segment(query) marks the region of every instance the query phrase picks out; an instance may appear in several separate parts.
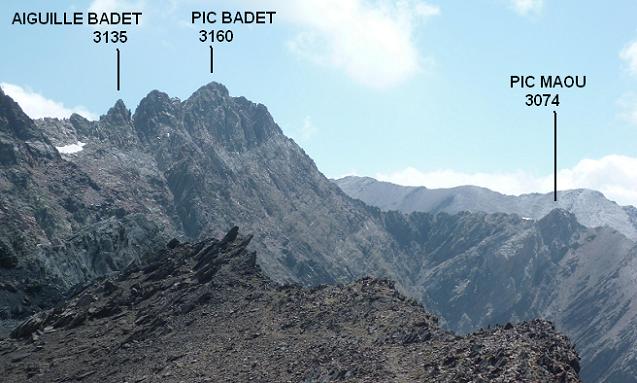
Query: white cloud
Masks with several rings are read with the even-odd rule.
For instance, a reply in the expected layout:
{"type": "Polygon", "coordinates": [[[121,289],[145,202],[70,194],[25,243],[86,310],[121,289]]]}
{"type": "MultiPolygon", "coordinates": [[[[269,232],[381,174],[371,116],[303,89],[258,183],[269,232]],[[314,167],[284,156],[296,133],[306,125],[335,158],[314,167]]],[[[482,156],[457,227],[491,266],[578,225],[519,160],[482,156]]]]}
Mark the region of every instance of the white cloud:
{"type": "Polygon", "coordinates": [[[633,93],[629,92],[620,97],[617,103],[619,107],[619,116],[625,121],[634,125],[637,125],[637,96],[633,93]]]}
{"type": "Polygon", "coordinates": [[[637,41],[633,41],[633,42],[624,47],[624,48],[620,53],[620,58],[625,61],[629,71],[632,75],[637,75],[637,41]]]}
{"type": "Polygon", "coordinates": [[[35,92],[30,89],[21,87],[21,86],[8,83],[0,83],[0,85],[5,93],[17,102],[26,114],[35,119],[45,117],[64,118],[68,118],[71,114],[76,113],[90,120],[96,120],[98,116],[88,111],[84,106],[78,106],[69,108],[58,102],[46,98],[40,94],[35,92]]]}
{"type": "MultiPolygon", "coordinates": [[[[287,42],[287,46],[291,52],[302,60],[341,71],[358,83],[371,88],[384,89],[401,84],[431,64],[431,58],[422,57],[416,46],[415,36],[416,28],[425,20],[440,13],[440,8],[423,0],[239,0],[234,3],[247,9],[263,9],[276,11],[275,24],[282,22],[293,25],[296,29],[294,37],[287,42]]],[[[88,10],[96,12],[145,8],[147,0],[93,0],[88,10]]],[[[188,8],[180,2],[178,6],[176,0],[165,1],[168,8],[163,14],[173,14],[178,7],[188,8]]],[[[148,22],[149,17],[154,17],[153,7],[148,6],[143,18],[144,22],[148,22]]],[[[187,3],[193,6],[207,2],[194,0],[187,3]]],[[[179,21],[179,25],[193,28],[192,24],[179,21]]]]}
{"type": "MultiPolygon", "coordinates": [[[[375,178],[385,181],[407,186],[425,186],[429,188],[445,188],[464,185],[473,185],[485,187],[506,194],[517,195],[534,192],[551,192],[553,187],[553,175],[535,176],[522,171],[507,173],[466,173],[449,170],[444,170],[429,172],[422,172],[413,168],[406,169],[387,174],[377,174],[375,178]]],[[[619,155],[610,155],[597,159],[584,159],[569,169],[563,169],[558,172],[558,189],[563,190],[582,188],[597,190],[601,192],[608,198],[622,204],[629,204],[637,206],[637,158],[619,155]]]]}
{"type": "Polygon", "coordinates": [[[310,0],[289,2],[280,0],[270,0],[266,3],[277,11],[277,15],[283,20],[298,26],[302,29],[288,44],[289,49],[301,58],[316,64],[338,69],[357,82],[368,87],[380,89],[391,87],[401,83],[415,75],[422,67],[423,60],[416,46],[414,36],[416,28],[421,21],[440,13],[439,8],[419,0],[310,0]]]}
{"type": "Polygon", "coordinates": [[[543,8],[544,4],[544,0],[510,0],[510,3],[513,9],[520,15],[537,14],[541,12],[543,8]]]}

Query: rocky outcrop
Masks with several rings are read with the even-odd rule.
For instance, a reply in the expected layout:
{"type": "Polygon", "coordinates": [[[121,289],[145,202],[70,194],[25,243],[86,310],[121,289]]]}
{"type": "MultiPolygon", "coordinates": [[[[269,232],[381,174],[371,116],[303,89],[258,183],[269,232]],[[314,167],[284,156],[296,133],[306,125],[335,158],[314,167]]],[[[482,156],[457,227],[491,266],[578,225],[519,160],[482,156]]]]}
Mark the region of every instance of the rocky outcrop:
{"type": "Polygon", "coordinates": [[[118,275],[101,279],[79,292],[63,305],[30,318],[11,332],[12,339],[0,340],[0,370],[5,382],[97,381],[112,382],[181,382],[248,382],[316,381],[379,382],[421,381],[426,382],[578,382],[579,358],[566,338],[556,333],[551,323],[539,320],[483,330],[461,338],[442,330],[434,317],[413,301],[400,294],[389,281],[366,278],[344,286],[323,286],[308,290],[295,285],[278,285],[265,277],[256,263],[256,254],[246,248],[251,237],[243,237],[235,227],[220,240],[205,240],[195,243],[171,242],[144,266],[131,266],[118,275]]]}
{"type": "MultiPolygon", "coordinates": [[[[601,194],[591,191],[571,192],[571,197],[578,196],[568,210],[557,209],[544,213],[541,207],[535,212],[543,214],[536,220],[515,215],[462,212],[454,215],[413,212],[406,216],[395,211],[378,212],[384,219],[386,227],[404,248],[415,249],[423,261],[413,272],[413,284],[423,288],[419,300],[446,321],[448,328],[464,333],[489,325],[532,318],[548,318],[574,341],[583,360],[582,376],[590,382],[637,382],[637,355],[632,351],[637,343],[637,305],[633,298],[637,293],[637,284],[632,276],[637,269],[636,244],[611,227],[586,228],[576,219],[589,206],[594,216],[595,209],[605,204],[592,203],[588,195],[596,201],[601,194]]],[[[472,190],[479,194],[486,191],[472,187],[433,191],[421,188],[406,188],[362,178],[350,177],[337,181],[349,193],[358,187],[364,198],[384,198],[402,192],[407,193],[400,200],[416,203],[422,198],[456,192],[445,209],[469,201],[467,192],[472,190]]],[[[477,201],[491,201],[500,209],[506,208],[507,204],[498,205],[497,200],[477,198],[477,201]]],[[[561,194],[562,204],[569,200],[568,195],[561,194]]]]}
{"type": "MultiPolygon", "coordinates": [[[[144,202],[120,195],[119,191],[105,183],[96,184],[93,177],[101,177],[100,172],[87,172],[79,166],[62,158],[49,138],[8,96],[0,94],[0,195],[0,315],[0,331],[4,321],[19,318],[50,306],[62,298],[68,289],[73,285],[119,269],[138,259],[164,241],[166,233],[160,226],[161,220],[154,219],[152,212],[145,208],[144,202]]],[[[77,123],[79,129],[89,122],[74,116],[69,123],[77,123]]],[[[56,120],[59,125],[70,124],[56,120]]]]}
{"type": "Polygon", "coordinates": [[[563,210],[556,210],[539,221],[524,220],[515,215],[475,213],[462,213],[458,215],[413,213],[406,217],[397,212],[380,213],[388,229],[405,249],[418,249],[420,263],[412,269],[413,284],[422,287],[418,300],[442,318],[446,327],[462,333],[468,333],[478,328],[509,321],[514,322],[531,318],[548,318],[574,341],[582,358],[582,376],[591,381],[613,381],[635,382],[637,361],[630,345],[636,344],[637,310],[633,298],[637,289],[633,274],[637,267],[636,244],[611,228],[588,229],[577,223],[574,215],[563,210]]]}

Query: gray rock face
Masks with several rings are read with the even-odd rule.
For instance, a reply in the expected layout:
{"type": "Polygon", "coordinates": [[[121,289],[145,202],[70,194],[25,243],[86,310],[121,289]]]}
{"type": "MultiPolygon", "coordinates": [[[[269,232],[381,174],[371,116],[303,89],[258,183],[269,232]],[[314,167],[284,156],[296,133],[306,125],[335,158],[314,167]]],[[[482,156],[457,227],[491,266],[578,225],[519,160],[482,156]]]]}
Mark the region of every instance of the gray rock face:
{"type": "Polygon", "coordinates": [[[96,122],[89,122],[78,117],[63,121],[47,119],[38,121],[38,125],[58,147],[81,141],[86,144],[81,152],[62,157],[92,176],[98,188],[112,190],[116,196],[113,205],[128,211],[149,212],[172,232],[195,238],[217,233],[218,228],[238,224],[255,233],[254,243],[260,250],[262,267],[277,281],[298,281],[309,285],[349,280],[372,273],[391,276],[400,282],[401,276],[394,271],[407,267],[386,259],[385,254],[392,252],[392,241],[379,221],[370,216],[365,207],[347,197],[320,173],[311,159],[291,140],[284,136],[264,106],[252,103],[241,97],[231,97],[222,85],[213,83],[199,89],[184,102],[155,90],[142,100],[132,118],[120,102],[96,122]],[[142,204],[142,208],[131,206],[131,201],[142,204]]]}
{"type": "Polygon", "coordinates": [[[234,227],[222,240],[206,240],[196,243],[171,243],[172,248],[161,251],[144,267],[129,267],[123,273],[97,281],[84,289],[63,305],[30,318],[12,332],[13,339],[0,340],[0,370],[5,382],[99,381],[202,382],[328,382],[340,381],[355,382],[579,382],[579,357],[567,339],[557,333],[550,323],[538,320],[481,331],[464,337],[455,336],[438,327],[436,318],[398,292],[390,281],[366,278],[344,286],[323,286],[309,290],[296,285],[279,286],[268,279],[256,265],[256,254],[246,249],[251,237],[242,237],[234,227]]]}
{"type": "Polygon", "coordinates": [[[118,195],[111,189],[98,186],[89,174],[71,162],[64,160],[41,129],[25,115],[16,103],[5,95],[0,94],[0,148],[0,195],[0,312],[0,322],[25,316],[50,305],[60,299],[72,285],[89,280],[98,275],[119,269],[154,248],[156,241],[163,242],[163,234],[156,223],[143,216],[134,216],[135,210],[141,211],[140,204],[129,200],[128,205],[114,206],[118,195]]]}
{"type": "Polygon", "coordinates": [[[634,207],[621,208],[603,198],[600,193],[585,190],[563,193],[560,200],[572,211],[554,210],[544,214],[541,200],[551,197],[538,195],[521,196],[521,201],[513,201],[516,197],[502,196],[493,200],[494,193],[485,189],[471,187],[431,191],[421,188],[406,188],[369,179],[349,177],[336,182],[349,194],[382,206],[381,201],[387,201],[385,208],[410,210],[405,206],[424,206],[434,211],[463,211],[468,206],[480,206],[486,210],[506,209],[510,206],[528,206],[537,208],[514,215],[463,212],[453,216],[413,212],[406,217],[395,211],[381,213],[388,229],[399,242],[424,259],[412,276],[413,284],[422,288],[420,299],[425,305],[445,319],[448,327],[460,332],[468,332],[487,325],[538,317],[550,319],[575,342],[583,359],[582,376],[588,381],[637,382],[637,356],[634,350],[637,343],[637,307],[633,301],[637,293],[635,275],[637,264],[635,243],[611,226],[608,218],[606,227],[588,228],[581,224],[578,216],[598,217],[621,216],[626,211],[626,218],[634,221],[634,207]],[[531,220],[527,218],[534,210],[540,218],[531,220]],[[497,205],[504,198],[512,204],[497,205]],[[594,213],[585,212],[588,205],[594,213]],[[610,206],[608,215],[603,206],[610,206]]]}
{"type": "Polygon", "coordinates": [[[633,375],[637,363],[632,351],[637,343],[632,298],[637,290],[626,271],[634,258],[633,242],[609,228],[591,229],[580,225],[572,214],[558,210],[537,221],[525,220],[516,215],[475,213],[444,214],[384,212],[349,197],[320,173],[311,159],[291,140],[284,136],[264,107],[230,95],[224,86],[212,83],[200,89],[184,102],[153,90],[132,114],[120,101],[98,121],[88,121],[76,115],[67,120],[44,119],[32,123],[7,96],[2,98],[4,113],[0,119],[0,143],[11,150],[0,168],[0,218],[9,225],[0,225],[1,256],[0,279],[0,303],[7,318],[21,317],[57,301],[71,284],[95,278],[143,258],[144,251],[163,244],[176,235],[191,241],[220,234],[219,228],[241,225],[254,234],[251,246],[259,250],[257,262],[275,281],[312,285],[350,281],[370,275],[392,279],[400,291],[422,301],[427,308],[440,314],[448,328],[468,332],[491,324],[520,321],[543,316],[553,318],[559,330],[574,338],[582,355],[582,374],[602,381],[616,374],[633,375]],[[79,142],[86,144],[79,153],[59,154],[56,148],[79,142]]]}
{"type": "Polygon", "coordinates": [[[368,204],[386,210],[396,210],[407,213],[416,212],[436,212],[457,213],[462,211],[515,214],[532,219],[540,219],[556,208],[564,209],[574,214],[580,223],[591,228],[603,226],[609,226],[617,230],[632,240],[637,240],[637,210],[631,206],[622,206],[605,198],[603,194],[594,190],[581,189],[558,192],[558,203],[554,202],[552,193],[542,194],[535,193],[518,196],[505,195],[488,189],[474,186],[463,186],[446,189],[428,189],[424,187],[407,187],[379,181],[372,178],[351,176],[334,181],[343,191],[353,198],[359,199],[368,204]]]}
{"type": "Polygon", "coordinates": [[[524,220],[515,215],[475,213],[462,213],[457,215],[413,213],[404,220],[399,212],[389,212],[384,215],[386,226],[405,247],[416,250],[421,263],[412,270],[411,281],[422,289],[419,299],[429,309],[439,314],[449,328],[464,333],[496,323],[514,322],[535,317],[549,319],[574,341],[582,358],[582,376],[590,381],[635,382],[637,361],[632,350],[636,343],[637,311],[633,301],[637,290],[634,275],[637,265],[635,244],[616,231],[609,228],[589,229],[579,224],[573,215],[563,210],[555,210],[539,221],[524,220]]]}

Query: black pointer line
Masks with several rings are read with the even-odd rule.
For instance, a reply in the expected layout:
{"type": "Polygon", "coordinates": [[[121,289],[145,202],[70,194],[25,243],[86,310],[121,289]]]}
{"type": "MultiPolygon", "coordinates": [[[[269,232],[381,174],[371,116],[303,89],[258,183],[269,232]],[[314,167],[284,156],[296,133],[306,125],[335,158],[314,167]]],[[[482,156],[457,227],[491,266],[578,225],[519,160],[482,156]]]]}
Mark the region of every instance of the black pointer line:
{"type": "Polygon", "coordinates": [[[116,48],[117,66],[117,91],[120,91],[120,52],[119,48],[116,48]]]}
{"type": "Polygon", "coordinates": [[[554,146],[554,200],[556,203],[557,199],[557,112],[553,110],[553,114],[554,146]]]}
{"type": "Polygon", "coordinates": [[[210,46],[210,73],[214,73],[214,50],[211,44],[210,46]]]}

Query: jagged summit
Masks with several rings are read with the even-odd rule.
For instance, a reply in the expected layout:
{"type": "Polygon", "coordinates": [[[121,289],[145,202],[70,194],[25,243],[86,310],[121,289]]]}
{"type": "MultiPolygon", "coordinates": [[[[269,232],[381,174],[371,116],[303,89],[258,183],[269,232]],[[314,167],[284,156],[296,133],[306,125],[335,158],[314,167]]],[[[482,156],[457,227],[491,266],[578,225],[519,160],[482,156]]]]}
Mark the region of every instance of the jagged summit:
{"type": "Polygon", "coordinates": [[[106,122],[117,126],[128,125],[131,123],[131,112],[126,106],[122,99],[118,99],[114,105],[114,106],[109,109],[106,115],[102,116],[100,119],[101,122],[106,122]]]}
{"type": "Polygon", "coordinates": [[[154,143],[158,140],[170,137],[171,132],[176,133],[178,142],[186,141],[206,150],[212,141],[219,142],[229,151],[243,151],[262,144],[273,136],[282,137],[282,132],[264,105],[253,103],[242,97],[230,97],[227,88],[221,84],[213,82],[196,90],[189,98],[182,102],[176,98],[170,98],[165,92],[152,91],[141,100],[134,116],[134,125],[143,141],[149,143],[154,143]]]}
{"type": "Polygon", "coordinates": [[[566,338],[557,334],[549,322],[533,321],[486,330],[464,337],[458,337],[441,329],[436,318],[399,293],[390,281],[368,278],[343,286],[322,286],[311,290],[292,285],[280,286],[268,279],[256,264],[254,252],[246,249],[251,237],[242,236],[235,226],[221,240],[209,239],[194,243],[183,243],[173,240],[142,267],[132,266],[117,275],[102,279],[84,288],[63,305],[32,317],[13,330],[12,339],[0,340],[0,367],[5,382],[42,382],[89,379],[93,381],[231,382],[336,381],[400,382],[405,381],[449,382],[467,381],[487,382],[578,382],[579,358],[566,338]]]}
{"type": "Polygon", "coordinates": [[[181,102],[176,98],[170,98],[168,94],[157,90],[153,90],[141,100],[137,108],[133,117],[135,129],[142,142],[154,146],[162,143],[162,138],[165,140],[170,138],[170,134],[175,134],[179,131],[183,131],[183,125],[180,121],[182,117],[182,111],[181,102]]]}
{"type": "MultiPolygon", "coordinates": [[[[182,103],[177,97],[173,98],[163,91],[155,89],[149,92],[140,102],[134,114],[134,119],[138,118],[137,116],[147,115],[151,111],[158,113],[165,109],[170,113],[170,108],[182,103]]],[[[183,103],[196,101],[204,104],[215,105],[222,100],[230,98],[228,89],[222,84],[216,82],[212,82],[201,87],[191,94],[183,103]]]]}
{"type": "Polygon", "coordinates": [[[583,227],[577,220],[577,218],[575,214],[565,209],[561,208],[557,208],[552,210],[546,215],[539,220],[538,219],[538,223],[543,226],[558,228],[558,227],[573,232],[583,227]]]}
{"type": "Polygon", "coordinates": [[[9,96],[2,92],[0,95],[0,133],[4,133],[20,140],[26,141],[31,140],[46,141],[46,138],[42,134],[35,126],[31,119],[25,114],[18,104],[9,96]]]}
{"type": "Polygon", "coordinates": [[[149,92],[140,102],[135,111],[135,115],[139,114],[139,113],[144,111],[144,109],[151,108],[154,106],[170,104],[172,100],[177,100],[175,99],[171,99],[168,94],[162,91],[156,89],[149,92]]]}
{"type": "MultiPolygon", "coordinates": [[[[0,96],[0,166],[4,165],[9,166],[23,165],[27,164],[31,166],[38,162],[53,160],[59,159],[59,155],[45,135],[27,115],[23,111],[17,103],[9,96],[2,93],[0,96]]],[[[0,176],[0,185],[2,185],[2,179],[0,176]]]]}
{"type": "Polygon", "coordinates": [[[188,99],[188,101],[200,100],[204,100],[208,101],[220,99],[225,99],[229,97],[229,91],[223,84],[213,81],[201,87],[194,92],[188,99]]]}

